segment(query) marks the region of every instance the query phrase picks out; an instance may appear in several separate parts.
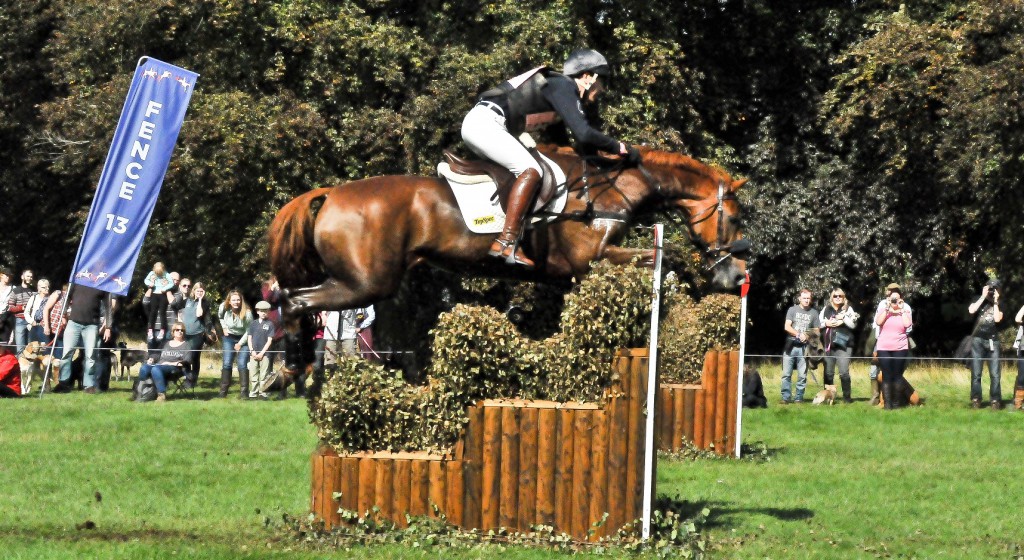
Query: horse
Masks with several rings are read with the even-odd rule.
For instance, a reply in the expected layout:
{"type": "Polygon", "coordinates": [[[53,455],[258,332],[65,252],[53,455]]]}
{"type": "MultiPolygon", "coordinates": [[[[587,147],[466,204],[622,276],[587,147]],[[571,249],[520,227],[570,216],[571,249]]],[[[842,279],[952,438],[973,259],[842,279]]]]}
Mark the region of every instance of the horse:
{"type": "Polygon", "coordinates": [[[600,165],[569,150],[547,147],[540,150],[564,171],[570,195],[563,211],[551,221],[537,223],[523,235],[523,249],[537,263],[533,269],[509,265],[486,254],[495,236],[470,232],[449,185],[442,178],[415,176],[380,176],[312,190],[299,196],[283,206],[268,228],[270,266],[281,287],[286,332],[295,333],[300,317],[319,311],[362,307],[394,295],[407,271],[426,263],[470,276],[506,277],[534,281],[551,281],[583,276],[601,258],[621,265],[636,261],[645,266],[653,266],[653,250],[617,247],[637,217],[661,211],[685,216],[691,241],[699,248],[713,287],[728,290],[741,284],[746,276],[742,254],[750,247],[741,230],[741,211],[736,192],[747,180],[733,180],[726,172],[684,155],[642,148],[640,164],[634,167],[600,165]]]}

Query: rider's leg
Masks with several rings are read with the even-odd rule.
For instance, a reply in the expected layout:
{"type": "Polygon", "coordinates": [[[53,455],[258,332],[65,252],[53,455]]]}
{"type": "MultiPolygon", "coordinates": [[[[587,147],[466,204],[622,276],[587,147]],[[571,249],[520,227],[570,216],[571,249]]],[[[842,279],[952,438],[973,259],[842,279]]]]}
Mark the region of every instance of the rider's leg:
{"type": "Polygon", "coordinates": [[[525,220],[542,176],[542,170],[537,162],[520,141],[511,135],[505,126],[504,118],[484,106],[477,106],[469,112],[463,122],[461,131],[464,141],[476,153],[507,168],[517,176],[508,197],[505,225],[501,234],[491,247],[489,254],[507,259],[512,263],[531,267],[535,264],[520,251],[517,242],[521,236],[525,220]]]}

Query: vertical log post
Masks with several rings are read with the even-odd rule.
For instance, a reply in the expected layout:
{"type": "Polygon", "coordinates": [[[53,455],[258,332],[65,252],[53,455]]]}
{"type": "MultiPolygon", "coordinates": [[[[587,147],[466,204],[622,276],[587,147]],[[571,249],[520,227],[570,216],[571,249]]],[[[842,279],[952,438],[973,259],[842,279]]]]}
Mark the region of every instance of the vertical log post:
{"type": "Polygon", "coordinates": [[[518,520],[516,525],[519,531],[529,531],[536,519],[538,448],[538,408],[525,408],[521,410],[520,423],[519,472],[518,520]]]}
{"type": "Polygon", "coordinates": [[[555,518],[555,527],[556,533],[571,534],[573,503],[573,462],[575,410],[558,409],[558,440],[556,473],[555,518]]]}
{"type": "Polygon", "coordinates": [[[519,449],[519,409],[512,407],[503,407],[501,424],[502,428],[500,479],[499,520],[500,526],[511,529],[515,529],[518,519],[519,449]]]}
{"type": "Polygon", "coordinates": [[[733,454],[736,448],[737,438],[737,421],[739,404],[738,399],[739,378],[740,372],[738,371],[739,363],[739,351],[731,351],[729,354],[729,373],[727,393],[727,408],[728,412],[726,434],[726,439],[724,453],[729,455],[733,454]]]}
{"type": "Polygon", "coordinates": [[[537,491],[535,523],[547,526],[554,526],[555,522],[556,479],[558,415],[555,408],[546,408],[538,411],[537,472],[537,491]]]}
{"type": "Polygon", "coordinates": [[[483,461],[481,500],[482,512],[481,529],[485,531],[498,528],[500,521],[500,470],[502,441],[501,432],[501,409],[496,407],[484,407],[483,461]]]}
{"type": "Polygon", "coordinates": [[[729,358],[729,354],[725,352],[719,352],[716,384],[717,388],[715,411],[715,428],[714,432],[715,436],[715,453],[723,456],[726,452],[726,436],[728,409],[727,407],[728,399],[728,390],[731,364],[729,358]]]}
{"type": "Polygon", "coordinates": [[[463,527],[467,529],[481,528],[482,500],[481,490],[482,486],[484,426],[484,406],[471,406],[468,411],[469,419],[465,434],[465,442],[463,462],[465,491],[463,515],[463,527]]]}

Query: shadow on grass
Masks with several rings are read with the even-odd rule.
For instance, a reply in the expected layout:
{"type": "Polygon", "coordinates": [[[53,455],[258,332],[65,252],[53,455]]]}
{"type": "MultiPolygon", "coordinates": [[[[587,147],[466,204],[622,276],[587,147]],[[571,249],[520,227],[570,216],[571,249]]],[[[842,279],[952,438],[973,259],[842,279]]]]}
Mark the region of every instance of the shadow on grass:
{"type": "Polygon", "coordinates": [[[704,524],[706,528],[727,528],[731,525],[726,519],[730,516],[738,514],[755,514],[766,515],[782,521],[799,521],[812,518],[815,514],[813,510],[806,508],[748,507],[732,507],[731,502],[715,501],[706,501],[692,502],[675,498],[669,498],[662,496],[659,500],[659,507],[677,512],[685,519],[697,518],[705,508],[710,511],[704,524]]]}

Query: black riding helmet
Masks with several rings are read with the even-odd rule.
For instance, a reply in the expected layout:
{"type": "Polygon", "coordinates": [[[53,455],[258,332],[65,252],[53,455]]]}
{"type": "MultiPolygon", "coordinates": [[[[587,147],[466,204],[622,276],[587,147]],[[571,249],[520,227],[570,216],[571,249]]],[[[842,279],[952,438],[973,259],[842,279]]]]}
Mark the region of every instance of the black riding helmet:
{"type": "Polygon", "coordinates": [[[571,52],[564,65],[562,73],[567,76],[574,77],[587,72],[593,73],[606,78],[610,73],[610,67],[605,57],[600,53],[592,49],[578,49],[571,52]]]}

